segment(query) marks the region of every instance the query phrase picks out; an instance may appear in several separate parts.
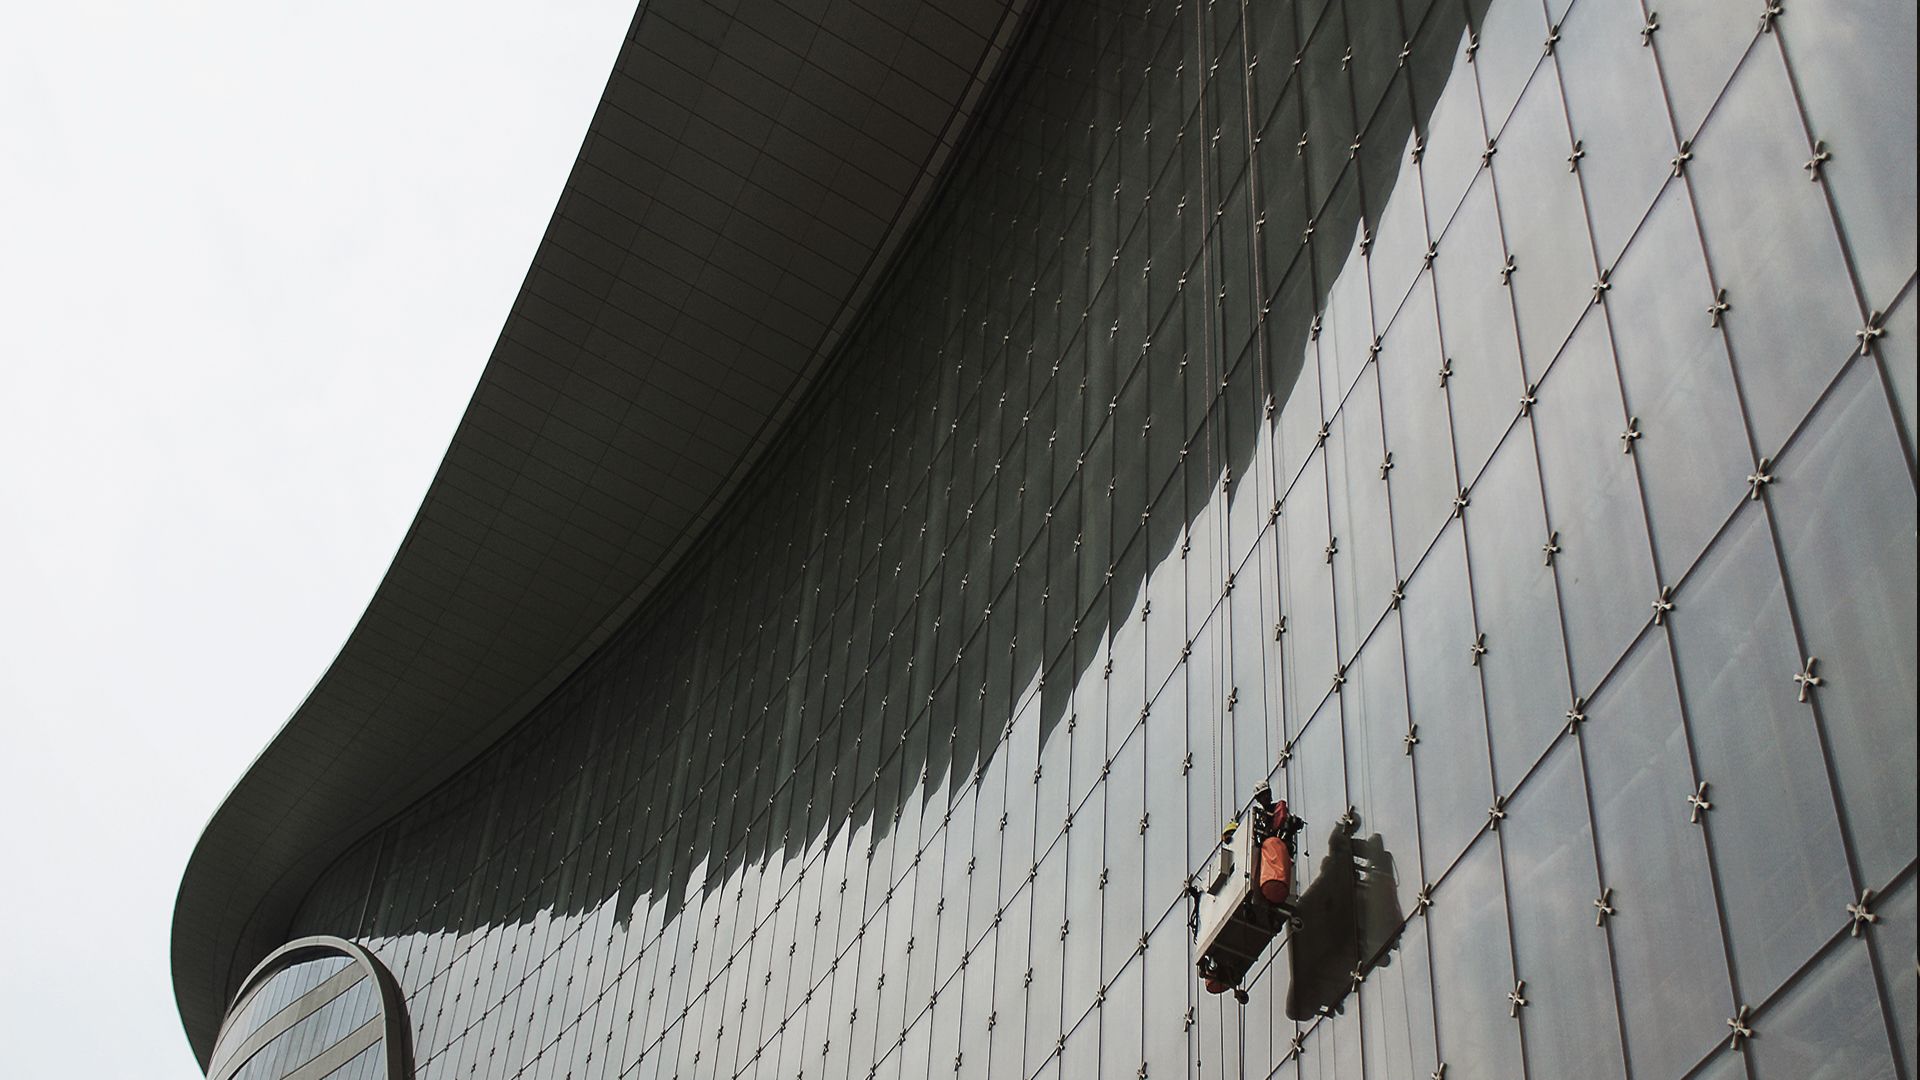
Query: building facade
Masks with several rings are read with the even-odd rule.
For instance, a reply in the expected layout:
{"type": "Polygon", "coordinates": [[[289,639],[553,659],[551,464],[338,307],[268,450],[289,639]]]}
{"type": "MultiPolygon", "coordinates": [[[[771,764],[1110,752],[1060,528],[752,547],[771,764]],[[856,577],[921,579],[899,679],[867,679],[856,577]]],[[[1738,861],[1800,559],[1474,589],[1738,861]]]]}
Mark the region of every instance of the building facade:
{"type": "MultiPolygon", "coordinates": [[[[1911,3],[1729,2],[1655,10],[1632,0],[1065,1],[1024,10],[937,179],[814,380],[689,548],[540,700],[406,807],[358,822],[278,918],[254,917],[270,947],[323,934],[364,948],[396,986],[412,1071],[422,1078],[963,1077],[1910,1077],[1915,1075],[1915,15],[1911,3]],[[1251,972],[1243,1005],[1193,977],[1192,891],[1225,822],[1264,780],[1306,821],[1297,863],[1304,914],[1251,972]]],[[[319,1069],[320,1041],[259,1075],[378,1076],[319,1069]]]]}

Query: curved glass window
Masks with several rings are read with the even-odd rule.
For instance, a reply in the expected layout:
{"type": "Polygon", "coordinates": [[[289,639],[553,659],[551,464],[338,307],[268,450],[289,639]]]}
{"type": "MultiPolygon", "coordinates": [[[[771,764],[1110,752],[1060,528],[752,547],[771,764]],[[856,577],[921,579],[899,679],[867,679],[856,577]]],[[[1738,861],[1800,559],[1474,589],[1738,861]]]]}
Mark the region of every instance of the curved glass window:
{"type": "Polygon", "coordinates": [[[229,1010],[207,1072],[210,1080],[381,1080],[406,1074],[396,1066],[401,1038],[388,1035],[397,1017],[384,990],[385,977],[372,956],[353,944],[337,939],[303,939],[277,951],[252,972],[229,1010]]]}

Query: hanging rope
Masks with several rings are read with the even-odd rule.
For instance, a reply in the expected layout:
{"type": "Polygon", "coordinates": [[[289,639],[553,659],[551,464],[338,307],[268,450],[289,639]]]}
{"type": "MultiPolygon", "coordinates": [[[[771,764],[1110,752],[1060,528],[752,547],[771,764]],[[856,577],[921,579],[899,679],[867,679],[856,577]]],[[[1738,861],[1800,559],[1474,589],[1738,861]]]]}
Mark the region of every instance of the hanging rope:
{"type": "MultiPolygon", "coordinates": [[[[1218,394],[1215,388],[1213,331],[1214,301],[1212,245],[1215,239],[1212,221],[1203,222],[1202,235],[1201,284],[1207,299],[1201,327],[1206,409],[1203,415],[1204,465],[1209,481],[1214,476],[1213,441],[1219,425],[1215,423],[1213,405],[1218,394]]],[[[1221,786],[1222,759],[1226,751],[1225,710],[1217,707],[1210,725],[1212,741],[1212,807],[1216,823],[1226,819],[1221,786]]],[[[1206,20],[1203,6],[1196,4],[1193,11],[1197,62],[1200,66],[1201,90],[1198,111],[1202,135],[1208,130],[1206,20]]],[[[1200,202],[1203,209],[1211,207],[1208,149],[1204,140],[1198,150],[1200,157],[1200,202]]],[[[1217,646],[1212,657],[1214,668],[1210,673],[1214,687],[1221,692],[1220,701],[1225,701],[1223,659],[1217,646]]],[[[1213,546],[1220,566],[1226,565],[1224,537],[1213,546]]],[[[1225,483],[1220,504],[1224,504],[1225,483]]]]}
{"type": "MultiPolygon", "coordinates": [[[[1241,26],[1241,60],[1244,72],[1242,100],[1247,153],[1246,194],[1249,215],[1254,223],[1250,264],[1253,276],[1253,304],[1257,305],[1255,329],[1256,350],[1256,387],[1262,413],[1257,440],[1266,442],[1268,494],[1274,510],[1267,523],[1278,537],[1279,475],[1271,429],[1277,421],[1278,403],[1274,401],[1267,370],[1270,343],[1267,336],[1267,290],[1263,266],[1264,251],[1260,241],[1265,218],[1259,207],[1260,180],[1259,159],[1254,132],[1254,71],[1250,40],[1253,31],[1248,0],[1240,0],[1241,26]]],[[[1269,744],[1262,747],[1263,761],[1274,760],[1276,748],[1271,742],[1276,736],[1269,698],[1278,696],[1278,678],[1267,684],[1262,670],[1263,690],[1261,697],[1261,729],[1269,744]]],[[[1267,595],[1269,570],[1273,571],[1272,592],[1277,610],[1279,606],[1278,568],[1259,560],[1261,595],[1267,595]]],[[[1281,744],[1285,742],[1284,726],[1276,734],[1281,744]]],[[[1273,657],[1278,674],[1279,657],[1273,657]]]]}
{"type": "Polygon", "coordinates": [[[1247,1080],[1247,1014],[1245,1009],[1237,1011],[1238,1047],[1238,1055],[1237,1074],[1240,1080],[1247,1080]]]}

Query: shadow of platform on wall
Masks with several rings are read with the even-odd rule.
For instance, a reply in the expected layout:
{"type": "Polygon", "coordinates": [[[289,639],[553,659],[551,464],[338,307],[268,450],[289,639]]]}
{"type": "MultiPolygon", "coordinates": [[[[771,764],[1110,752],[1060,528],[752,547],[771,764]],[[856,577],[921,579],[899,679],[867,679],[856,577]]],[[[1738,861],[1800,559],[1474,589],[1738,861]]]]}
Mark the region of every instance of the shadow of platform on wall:
{"type": "Polygon", "coordinates": [[[1391,963],[1391,953],[1405,920],[1398,901],[1396,862],[1378,833],[1359,838],[1356,826],[1340,825],[1328,838],[1327,854],[1321,859],[1314,881],[1299,898],[1300,926],[1291,934],[1289,950],[1291,981],[1286,1000],[1286,1014],[1295,1021],[1344,1011],[1346,999],[1373,968],[1391,963]]]}

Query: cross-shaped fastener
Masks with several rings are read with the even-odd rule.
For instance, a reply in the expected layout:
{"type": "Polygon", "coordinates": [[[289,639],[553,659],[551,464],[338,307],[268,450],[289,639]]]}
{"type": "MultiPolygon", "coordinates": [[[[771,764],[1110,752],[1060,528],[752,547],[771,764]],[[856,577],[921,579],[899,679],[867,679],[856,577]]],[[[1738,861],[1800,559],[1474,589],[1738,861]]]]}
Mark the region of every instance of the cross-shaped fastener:
{"type": "Polygon", "coordinates": [[[1847,905],[1846,910],[1850,922],[1849,930],[1850,936],[1859,937],[1864,926],[1879,923],[1879,915],[1871,911],[1871,906],[1874,896],[1873,889],[1864,889],[1858,901],[1847,905]]]}
{"type": "Polygon", "coordinates": [[[1431,884],[1423,884],[1416,894],[1416,912],[1424,911],[1433,905],[1431,884]]]}
{"type": "Polygon", "coordinates": [[[1533,383],[1528,385],[1519,402],[1521,416],[1529,416],[1531,409],[1537,402],[1538,384],[1533,383]]]}
{"type": "Polygon", "coordinates": [[[1742,1040],[1749,1040],[1755,1037],[1755,1033],[1749,1021],[1750,1006],[1740,1004],[1734,1017],[1729,1018],[1726,1022],[1731,1031],[1728,1048],[1736,1050],[1740,1049],[1742,1040]]]}
{"type": "Polygon", "coordinates": [[[1430,242],[1426,250],[1423,255],[1423,266],[1431,267],[1437,258],[1437,242],[1430,242]]]}
{"type": "Polygon", "coordinates": [[[1497,831],[1500,822],[1506,818],[1507,814],[1505,808],[1507,799],[1503,796],[1497,796],[1489,810],[1487,831],[1497,831]]]}
{"type": "Polygon", "coordinates": [[[1283,768],[1289,764],[1293,753],[1290,745],[1282,747],[1277,760],[1279,765],[1283,768]]]}
{"type": "Polygon", "coordinates": [[[1424,149],[1424,138],[1416,133],[1411,145],[1410,156],[1411,162],[1418,163],[1421,159],[1424,149]]]}
{"type": "Polygon", "coordinates": [[[1581,723],[1585,722],[1587,718],[1584,709],[1587,699],[1583,697],[1576,697],[1570,708],[1565,714],[1567,722],[1566,729],[1570,733],[1576,730],[1581,723]]]}
{"type": "Polygon", "coordinates": [[[1569,172],[1577,172],[1577,162],[1586,155],[1582,140],[1575,140],[1570,149],[1570,153],[1566,159],[1569,166],[1569,172]]]}
{"type": "Polygon", "coordinates": [[[1707,781],[1701,780],[1698,784],[1696,791],[1688,796],[1686,800],[1690,807],[1689,818],[1690,823],[1699,823],[1701,814],[1712,809],[1712,804],[1706,797],[1709,786],[1707,781]]]}
{"type": "Polygon", "coordinates": [[[1801,671],[1792,676],[1798,686],[1797,701],[1806,702],[1810,699],[1811,689],[1824,685],[1824,678],[1814,673],[1818,657],[1808,656],[1801,671]]]}
{"type": "Polygon", "coordinates": [[[1510,285],[1512,277],[1517,271],[1517,264],[1514,256],[1508,254],[1499,272],[1499,276],[1503,285],[1510,285]]]}
{"type": "Polygon", "coordinates": [[[1483,168],[1490,165],[1491,158],[1497,154],[1497,145],[1495,140],[1489,139],[1481,154],[1481,161],[1483,168]]]}
{"type": "Polygon", "coordinates": [[[1543,51],[1544,55],[1550,55],[1554,52],[1560,37],[1560,24],[1554,24],[1549,28],[1549,33],[1544,42],[1543,51]]]}
{"type": "Polygon", "coordinates": [[[1284,615],[1274,624],[1273,633],[1274,640],[1278,641],[1286,633],[1286,618],[1284,615]]]}
{"type": "Polygon", "coordinates": [[[1541,549],[1543,553],[1543,564],[1549,566],[1553,564],[1554,556],[1561,551],[1558,541],[1558,533],[1555,531],[1550,533],[1549,537],[1541,549]]]}
{"type": "Polygon", "coordinates": [[[1405,597],[1406,580],[1400,579],[1390,593],[1390,609],[1397,609],[1405,597]]]}
{"type": "Polygon", "coordinates": [[[1765,33],[1772,33],[1774,21],[1783,13],[1782,4],[1777,0],[1768,0],[1760,17],[1760,32],[1765,33]]]}
{"type": "Polygon", "coordinates": [[[1770,473],[1771,459],[1763,457],[1754,471],[1746,479],[1749,490],[1749,500],[1756,500],[1760,498],[1761,488],[1773,482],[1774,476],[1770,473]]]}
{"type": "Polygon", "coordinates": [[[1306,149],[1309,143],[1309,136],[1304,132],[1296,144],[1296,148],[1297,156],[1303,156],[1306,149]]]}
{"type": "Polygon", "coordinates": [[[1341,665],[1337,668],[1333,678],[1332,687],[1337,690],[1346,680],[1345,672],[1346,670],[1346,665],[1341,665]]]}
{"type": "Polygon", "coordinates": [[[1470,646],[1471,666],[1479,666],[1481,658],[1487,653],[1486,634],[1481,632],[1470,646]]]}
{"type": "Polygon", "coordinates": [[[1525,1007],[1529,1004],[1527,999],[1524,995],[1525,980],[1517,980],[1514,988],[1507,996],[1510,1005],[1509,1016],[1517,1018],[1519,1009],[1525,1007]]]}
{"type": "Polygon", "coordinates": [[[1596,919],[1596,927],[1604,926],[1606,919],[1618,912],[1610,903],[1612,888],[1603,888],[1600,897],[1592,902],[1597,910],[1596,919]]]}
{"type": "Polygon", "coordinates": [[[1826,149],[1823,141],[1816,140],[1813,150],[1813,156],[1803,165],[1803,169],[1809,172],[1811,181],[1818,182],[1822,177],[1823,165],[1832,159],[1832,153],[1826,149]]]}
{"type": "Polygon", "coordinates": [[[1627,428],[1619,437],[1623,444],[1623,453],[1631,453],[1635,442],[1642,438],[1643,434],[1637,429],[1637,417],[1630,417],[1627,428]]]}
{"type": "Polygon", "coordinates": [[[1304,1036],[1302,1032],[1297,1031],[1290,1037],[1290,1054],[1296,1056],[1302,1053],[1304,1046],[1304,1036]]]}
{"type": "Polygon", "coordinates": [[[1392,453],[1390,452],[1385,455],[1379,469],[1380,478],[1383,480],[1387,479],[1387,474],[1393,467],[1392,453]]]}
{"type": "Polygon", "coordinates": [[[1595,283],[1591,286],[1594,304],[1600,304],[1605,293],[1611,290],[1610,269],[1603,269],[1595,283]]]}
{"type": "Polygon", "coordinates": [[[1403,736],[1404,752],[1405,756],[1412,756],[1413,748],[1419,741],[1417,730],[1417,725],[1410,725],[1407,731],[1403,736]]]}
{"type": "Polygon", "coordinates": [[[1887,331],[1883,325],[1884,313],[1875,309],[1870,315],[1865,326],[1855,332],[1855,336],[1859,342],[1859,352],[1868,355],[1873,355],[1875,348],[1874,342],[1885,335],[1887,331]]]}
{"type": "Polygon", "coordinates": [[[1677,177],[1683,174],[1685,166],[1693,157],[1691,150],[1691,140],[1683,140],[1679,148],[1679,152],[1670,160],[1673,176],[1677,177]]]}
{"type": "Polygon", "coordinates": [[[1452,374],[1450,358],[1445,358],[1443,363],[1437,374],[1439,385],[1444,387],[1452,374]]]}
{"type": "Polygon", "coordinates": [[[1663,586],[1659,594],[1651,603],[1653,610],[1653,622],[1657,625],[1662,625],[1667,615],[1673,611],[1675,606],[1671,599],[1673,587],[1669,586],[1663,586]]]}
{"type": "Polygon", "coordinates": [[[1707,307],[1710,318],[1710,325],[1716,328],[1720,326],[1726,313],[1731,310],[1731,305],[1727,298],[1727,290],[1723,288],[1718,290],[1714,302],[1707,307]]]}
{"type": "Polygon", "coordinates": [[[1453,516],[1464,517],[1464,511],[1470,503],[1469,492],[1467,488],[1461,487],[1453,500],[1453,516]]]}
{"type": "Polygon", "coordinates": [[[1659,29],[1657,18],[1657,13],[1650,12],[1647,21],[1640,30],[1640,35],[1643,40],[1643,46],[1650,46],[1653,34],[1659,29]]]}

